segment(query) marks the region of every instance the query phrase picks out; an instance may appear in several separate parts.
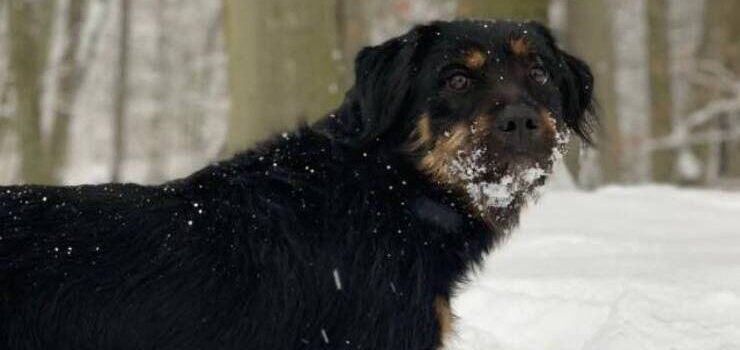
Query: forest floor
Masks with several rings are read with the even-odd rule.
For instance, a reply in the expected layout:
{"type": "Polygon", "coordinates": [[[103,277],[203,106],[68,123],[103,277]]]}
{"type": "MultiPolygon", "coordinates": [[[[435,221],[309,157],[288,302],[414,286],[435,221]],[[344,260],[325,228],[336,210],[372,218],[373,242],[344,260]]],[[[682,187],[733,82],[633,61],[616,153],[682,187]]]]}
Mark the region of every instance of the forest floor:
{"type": "Polygon", "coordinates": [[[669,187],[648,186],[629,188],[610,187],[594,192],[548,191],[523,214],[521,227],[488,258],[486,265],[453,301],[458,341],[451,349],[478,350],[487,349],[526,350],[611,350],[674,349],[719,350],[740,349],[740,193],[677,189],[669,187]]]}

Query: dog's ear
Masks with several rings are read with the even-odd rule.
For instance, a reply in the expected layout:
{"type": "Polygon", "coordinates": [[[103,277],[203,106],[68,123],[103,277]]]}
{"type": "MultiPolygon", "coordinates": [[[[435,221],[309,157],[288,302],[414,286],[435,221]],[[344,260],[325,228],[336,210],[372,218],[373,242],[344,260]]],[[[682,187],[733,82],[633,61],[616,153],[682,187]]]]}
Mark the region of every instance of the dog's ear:
{"type": "Polygon", "coordinates": [[[565,52],[559,48],[553,35],[547,27],[537,22],[533,21],[528,24],[534,27],[536,32],[543,36],[550,46],[553,51],[558,55],[562,64],[566,69],[561,83],[559,87],[563,98],[563,116],[567,126],[583,139],[586,143],[591,144],[592,140],[591,136],[595,119],[593,94],[594,88],[594,81],[592,73],[588,65],[581,60],[565,52]]]}
{"type": "Polygon", "coordinates": [[[561,58],[569,72],[565,74],[561,84],[561,92],[563,96],[563,108],[564,118],[568,126],[588,144],[592,143],[591,135],[593,130],[594,106],[593,101],[594,81],[593,76],[589,67],[585,62],[567,53],[560,51],[561,58]]]}
{"type": "Polygon", "coordinates": [[[414,27],[411,31],[377,46],[366,47],[360,51],[355,60],[355,84],[347,94],[343,104],[334,115],[335,120],[331,132],[334,138],[354,146],[361,146],[377,140],[406,112],[410,104],[413,81],[418,68],[417,63],[422,44],[422,38],[432,25],[414,27]]]}

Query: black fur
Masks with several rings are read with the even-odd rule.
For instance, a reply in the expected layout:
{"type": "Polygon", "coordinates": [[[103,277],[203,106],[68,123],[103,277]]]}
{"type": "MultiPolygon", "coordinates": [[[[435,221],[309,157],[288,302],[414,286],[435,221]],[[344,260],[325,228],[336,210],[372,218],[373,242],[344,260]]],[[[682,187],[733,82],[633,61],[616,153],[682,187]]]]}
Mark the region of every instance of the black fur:
{"type": "Polygon", "coordinates": [[[398,116],[407,114],[411,96],[412,80],[421,53],[420,38],[424,27],[417,27],[401,37],[392,39],[378,46],[364,48],[359,53],[355,61],[356,84],[350,89],[342,106],[332,115],[334,119],[327,119],[319,123],[324,128],[331,128],[331,138],[355,147],[367,146],[375,141],[391,127],[393,123],[399,121],[398,116]]]}
{"type": "MultiPolygon", "coordinates": [[[[22,186],[0,187],[0,349],[436,349],[441,343],[440,325],[433,305],[436,297],[449,298],[466,274],[505,232],[469,214],[459,197],[430,181],[399,148],[408,133],[407,117],[419,112],[415,80],[425,77],[423,61],[431,46],[471,31],[479,22],[438,22],[359,53],[357,61],[357,83],[339,109],[315,126],[301,128],[285,137],[278,137],[232,159],[208,167],[188,177],[157,186],[122,184],[66,187],[22,186]],[[439,28],[448,31],[440,38],[434,38],[439,28]]],[[[586,66],[564,55],[569,67],[562,88],[575,131],[591,98],[581,90],[591,79],[586,66]]]]}

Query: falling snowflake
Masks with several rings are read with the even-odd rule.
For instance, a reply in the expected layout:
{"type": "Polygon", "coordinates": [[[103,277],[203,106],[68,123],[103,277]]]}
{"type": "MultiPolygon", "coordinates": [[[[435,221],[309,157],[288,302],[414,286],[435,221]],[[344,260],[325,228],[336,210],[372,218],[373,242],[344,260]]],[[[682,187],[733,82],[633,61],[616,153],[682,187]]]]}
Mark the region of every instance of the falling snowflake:
{"type": "Polygon", "coordinates": [[[342,284],[340,276],[338,269],[334,269],[333,271],[333,275],[335,284],[337,290],[342,290],[342,284]]]}

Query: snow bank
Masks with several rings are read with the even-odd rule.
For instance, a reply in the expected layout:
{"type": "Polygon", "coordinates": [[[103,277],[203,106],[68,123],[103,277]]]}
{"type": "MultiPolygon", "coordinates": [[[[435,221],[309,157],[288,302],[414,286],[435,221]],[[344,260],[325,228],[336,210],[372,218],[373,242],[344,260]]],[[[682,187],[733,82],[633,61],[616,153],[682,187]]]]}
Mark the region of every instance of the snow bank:
{"type": "Polygon", "coordinates": [[[459,317],[456,327],[458,342],[449,349],[512,349],[565,350],[582,349],[605,350],[678,349],[719,350],[740,349],[740,193],[688,190],[665,187],[638,187],[634,188],[608,188],[592,193],[551,191],[523,214],[522,225],[503,246],[491,255],[485,268],[453,303],[453,309],[459,317]]]}

